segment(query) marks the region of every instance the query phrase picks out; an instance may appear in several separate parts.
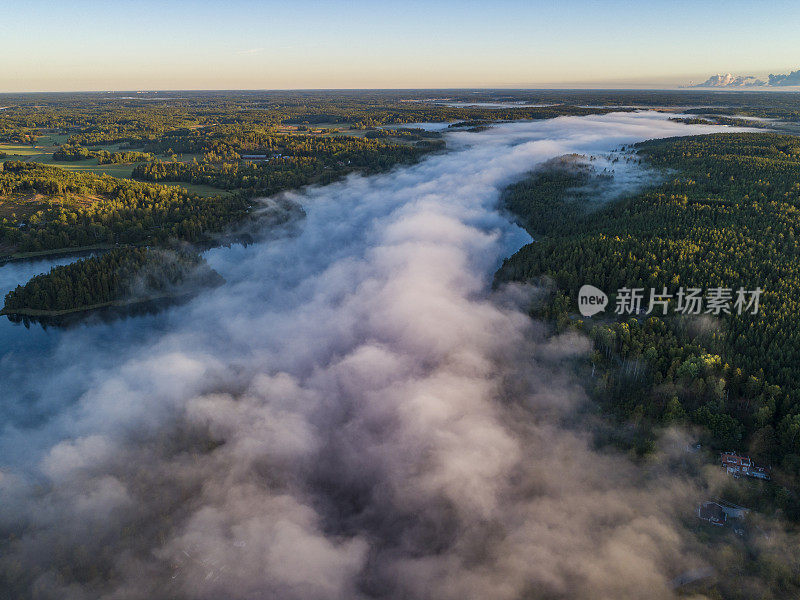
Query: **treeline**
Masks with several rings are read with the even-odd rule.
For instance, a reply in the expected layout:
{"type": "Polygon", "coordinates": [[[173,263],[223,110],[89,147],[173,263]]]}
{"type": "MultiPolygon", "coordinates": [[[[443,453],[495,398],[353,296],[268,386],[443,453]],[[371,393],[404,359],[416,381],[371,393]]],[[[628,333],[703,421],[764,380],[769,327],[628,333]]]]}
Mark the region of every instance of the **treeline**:
{"type": "Polygon", "coordinates": [[[368,174],[384,171],[398,164],[415,162],[423,155],[444,146],[438,140],[410,145],[379,140],[344,136],[324,137],[305,135],[279,135],[251,132],[213,138],[191,134],[193,139],[180,138],[169,141],[169,151],[204,151],[203,160],[188,163],[170,162],[155,162],[139,165],[133,170],[133,178],[149,181],[179,181],[209,185],[229,190],[244,189],[251,193],[267,194],[312,183],[327,183],[355,170],[368,174]],[[267,160],[255,162],[240,161],[242,154],[267,155],[267,160]]]}
{"type": "Polygon", "coordinates": [[[315,161],[306,157],[274,158],[271,163],[223,163],[219,165],[207,162],[198,163],[164,162],[157,162],[139,165],[134,169],[133,176],[138,179],[155,182],[186,182],[196,184],[210,185],[224,189],[248,188],[248,192],[270,195],[282,190],[294,188],[312,182],[317,171],[315,161]]]}
{"type": "MultiPolygon", "coordinates": [[[[778,119],[786,121],[800,121],[800,107],[797,103],[787,102],[783,98],[782,101],[772,103],[768,101],[765,103],[752,102],[739,108],[733,108],[729,106],[724,106],[712,109],[708,107],[696,108],[691,108],[684,111],[688,114],[715,115],[713,116],[726,115],[733,117],[736,115],[742,115],[770,119],[778,119]]],[[[743,125],[752,127],[760,125],[749,120],[740,120],[738,121],[744,121],[743,125]]]]}
{"type": "Polygon", "coordinates": [[[556,281],[560,293],[547,310],[563,327],[573,323],[578,289],[587,282],[611,294],[611,304],[605,314],[613,314],[616,291],[624,287],[645,289],[645,309],[650,289],[702,288],[764,289],[758,314],[721,314],[712,318],[640,317],[610,324],[583,325],[594,339],[597,391],[622,418],[661,424],[678,420],[702,425],[711,433],[708,440],[715,448],[748,451],[761,462],[781,467],[783,474],[800,475],[800,267],[800,140],[790,136],[745,133],[723,134],[654,141],[637,145],[637,152],[652,165],[674,173],[664,184],[580,217],[570,210],[566,219],[564,203],[547,204],[534,186],[528,189],[531,211],[525,218],[532,233],[539,222],[546,223],[546,236],[527,246],[504,263],[497,280],[535,280],[544,274],[556,281]]]}
{"type": "MultiPolygon", "coordinates": [[[[702,113],[705,116],[691,117],[673,117],[669,118],[670,121],[693,125],[722,125],[738,127],[759,128],[767,129],[773,126],[769,121],[762,121],[731,117],[702,113]]],[[[743,113],[752,111],[742,111],[743,113]]]]}
{"type": "MultiPolygon", "coordinates": [[[[329,136],[279,133],[269,128],[226,125],[190,130],[186,129],[170,132],[156,140],[147,141],[142,147],[148,152],[159,154],[200,154],[206,162],[216,162],[240,159],[242,154],[276,154],[296,156],[346,158],[348,153],[368,152],[372,154],[387,153],[398,148],[407,148],[408,144],[399,144],[392,142],[343,135],[329,136]]],[[[411,132],[414,137],[418,137],[419,133],[411,132]]]]}
{"type": "Polygon", "coordinates": [[[79,173],[34,163],[6,162],[0,174],[0,197],[33,193],[45,195],[37,210],[25,219],[4,217],[0,222],[0,246],[21,252],[89,246],[102,244],[162,243],[172,238],[194,242],[205,240],[207,233],[219,231],[247,214],[249,202],[242,194],[227,194],[204,198],[181,189],[86,173],[79,173]]]}
{"type": "Polygon", "coordinates": [[[155,160],[154,154],[135,151],[116,151],[112,152],[107,150],[93,150],[85,148],[79,145],[64,144],[52,154],[54,160],[63,162],[84,160],[93,158],[97,158],[99,164],[120,164],[155,160]]]}
{"type": "Polygon", "coordinates": [[[247,92],[201,93],[181,92],[181,98],[154,95],[144,102],[112,95],[83,95],[53,94],[47,96],[27,95],[8,98],[15,103],[12,110],[0,111],[0,132],[10,137],[30,139],[44,130],[57,130],[69,134],[68,144],[86,147],[120,144],[129,149],[137,149],[171,134],[217,126],[238,126],[248,129],[289,124],[304,126],[331,123],[348,123],[357,128],[431,121],[438,122],[481,119],[542,119],[565,115],[580,115],[608,112],[612,108],[559,105],[506,108],[457,107],[427,102],[408,102],[409,97],[419,96],[414,92],[397,93],[369,92],[356,93],[318,92],[253,93],[247,92]]]}
{"type": "MultiPolygon", "coordinates": [[[[365,139],[374,139],[399,138],[418,141],[427,140],[431,140],[441,138],[441,133],[436,131],[429,131],[419,128],[374,128],[366,131],[364,135],[365,139]]],[[[335,131],[330,132],[335,134],[335,131]]]]}
{"type": "Polygon", "coordinates": [[[135,302],[166,294],[189,292],[201,285],[213,285],[221,282],[221,277],[212,270],[200,256],[186,251],[126,247],[111,250],[99,256],[87,258],[64,266],[53,267],[49,272],[34,277],[25,284],[9,292],[5,297],[4,314],[13,314],[32,310],[52,312],[81,310],[90,307],[118,302],[135,302]]]}
{"type": "Polygon", "coordinates": [[[151,161],[156,160],[156,157],[150,153],[131,151],[117,151],[111,152],[104,150],[97,150],[96,155],[99,165],[106,164],[123,164],[146,161],[151,161]]]}
{"type": "Polygon", "coordinates": [[[214,125],[201,128],[184,128],[166,132],[157,139],[132,140],[127,143],[131,147],[139,146],[147,152],[158,154],[203,154],[203,159],[210,162],[217,162],[225,160],[237,160],[244,154],[276,153],[298,156],[315,156],[323,154],[333,154],[357,148],[374,150],[390,148],[398,144],[374,144],[367,140],[390,138],[401,138],[416,141],[440,138],[442,134],[418,129],[369,129],[362,138],[335,134],[338,130],[319,130],[326,135],[309,134],[307,127],[301,126],[292,134],[278,132],[274,127],[257,125],[214,125]]]}
{"type": "Polygon", "coordinates": [[[499,91],[438,92],[406,90],[401,92],[381,91],[346,92],[296,91],[284,92],[181,92],[179,96],[162,93],[147,94],[138,99],[119,94],[37,94],[5,95],[3,102],[11,107],[0,112],[0,139],[28,144],[42,129],[59,130],[70,134],[69,144],[87,147],[114,144],[132,144],[131,150],[174,131],[224,125],[238,125],[246,128],[275,126],[284,123],[303,125],[346,123],[361,128],[419,122],[536,119],[565,115],[601,114],[613,110],[631,110],[630,106],[701,106],[688,112],[763,116],[795,121],[800,120],[800,98],[789,92],[762,93],[733,90],[724,94],[694,90],[668,91],[499,91]],[[459,102],[512,102],[520,105],[501,108],[444,105],[459,102]]]}
{"type": "Polygon", "coordinates": [[[95,157],[97,153],[79,145],[64,144],[55,151],[52,156],[55,161],[67,162],[84,160],[95,157]]]}

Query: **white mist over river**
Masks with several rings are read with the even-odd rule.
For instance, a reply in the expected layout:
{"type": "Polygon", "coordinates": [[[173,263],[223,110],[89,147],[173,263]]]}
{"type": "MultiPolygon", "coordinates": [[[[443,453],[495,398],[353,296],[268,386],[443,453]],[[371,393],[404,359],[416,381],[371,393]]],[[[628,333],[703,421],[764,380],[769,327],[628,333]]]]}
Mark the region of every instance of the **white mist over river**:
{"type": "MultiPolygon", "coordinates": [[[[551,598],[672,597],[669,579],[703,563],[679,532],[677,515],[693,505],[695,490],[686,480],[647,477],[623,458],[593,453],[584,435],[562,426],[562,419],[586,400],[565,361],[588,350],[588,341],[571,336],[547,340],[524,313],[525,289],[490,293],[491,276],[502,261],[530,239],[497,210],[500,191],[542,161],[568,153],[603,153],[645,139],[721,130],[670,122],[663,114],[642,112],[505,124],[481,133],[447,133],[449,151],[381,176],[360,177],[290,195],[308,213],[295,232],[264,243],[211,250],[205,256],[228,283],[160,314],[47,332],[4,322],[0,400],[0,528],[17,536],[4,546],[0,567],[20,569],[40,598],[352,599],[356,598],[511,599],[534,593],[551,598]],[[91,564],[100,575],[82,575],[91,564]]],[[[614,167],[625,186],[642,181],[623,160],[614,167]]]]}

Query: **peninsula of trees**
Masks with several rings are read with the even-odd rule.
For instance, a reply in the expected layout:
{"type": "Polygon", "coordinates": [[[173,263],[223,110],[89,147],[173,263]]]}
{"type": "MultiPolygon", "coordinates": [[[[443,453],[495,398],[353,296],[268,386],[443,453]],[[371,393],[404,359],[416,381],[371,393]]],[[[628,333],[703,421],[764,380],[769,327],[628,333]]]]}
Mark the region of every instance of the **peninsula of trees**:
{"type": "Polygon", "coordinates": [[[22,316],[57,316],[111,306],[120,306],[192,294],[204,287],[219,285],[223,279],[197,254],[183,250],[150,249],[126,247],[112,250],[97,257],[91,257],[63,266],[55,267],[48,273],[36,276],[26,283],[9,292],[6,296],[2,314],[22,316]]]}

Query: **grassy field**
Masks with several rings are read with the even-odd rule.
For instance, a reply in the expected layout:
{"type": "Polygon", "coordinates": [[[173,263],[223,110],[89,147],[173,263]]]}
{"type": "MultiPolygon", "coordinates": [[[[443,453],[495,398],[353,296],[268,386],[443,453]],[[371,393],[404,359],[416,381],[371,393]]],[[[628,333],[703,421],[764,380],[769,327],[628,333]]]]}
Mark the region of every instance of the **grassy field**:
{"type": "MultiPolygon", "coordinates": [[[[99,165],[98,160],[94,158],[78,161],[53,161],[52,154],[67,140],[68,134],[50,133],[39,137],[35,146],[23,144],[8,144],[0,143],[0,154],[6,154],[5,158],[0,158],[0,162],[11,161],[17,161],[34,162],[58,167],[73,171],[105,174],[119,178],[130,178],[135,167],[143,162],[99,165]]],[[[213,195],[221,191],[209,186],[187,184],[183,187],[202,195],[213,195]]],[[[179,162],[190,162],[194,159],[201,160],[203,155],[195,154],[178,155],[179,162]]],[[[118,144],[93,147],[111,152],[117,151],[121,148],[118,144]]]]}
{"type": "Polygon", "coordinates": [[[134,167],[139,163],[99,165],[97,159],[88,159],[80,161],[66,162],[54,161],[51,153],[42,153],[38,148],[32,149],[19,146],[12,146],[0,143],[0,153],[6,153],[7,157],[0,159],[0,162],[11,161],[17,161],[34,162],[63,168],[67,170],[100,174],[106,174],[120,178],[130,178],[134,167]]]}
{"type": "MultiPolygon", "coordinates": [[[[280,133],[315,135],[324,137],[341,136],[357,137],[362,138],[371,130],[367,129],[350,129],[351,123],[316,123],[308,126],[308,132],[296,131],[296,126],[288,126],[282,125],[277,128],[280,133]],[[333,130],[329,133],[319,133],[322,129],[333,130]]],[[[389,138],[377,138],[386,141],[390,141],[397,143],[413,146],[417,140],[401,137],[390,136],[389,138]]],[[[398,125],[398,128],[407,127],[413,127],[413,123],[398,125]]]]}
{"type": "Polygon", "coordinates": [[[68,134],[60,133],[48,133],[38,137],[36,145],[39,147],[55,150],[59,145],[65,144],[69,136],[68,134]]]}
{"type": "MultiPolygon", "coordinates": [[[[89,172],[97,174],[106,174],[118,178],[130,179],[134,168],[143,162],[132,163],[99,165],[97,159],[93,158],[79,161],[53,161],[52,152],[43,153],[40,144],[35,147],[20,145],[0,144],[0,153],[7,153],[6,158],[0,158],[0,162],[13,161],[35,162],[78,172],[89,172]]],[[[221,193],[219,189],[204,185],[182,184],[188,190],[204,196],[208,196],[221,193]]],[[[187,162],[197,155],[183,155],[182,161],[187,162]]],[[[112,150],[115,148],[106,148],[112,150]]]]}
{"type": "Polygon", "coordinates": [[[65,163],[51,162],[45,164],[51,164],[68,170],[80,172],[89,172],[97,174],[105,174],[119,178],[131,178],[134,167],[140,163],[98,165],[96,159],[90,159],[86,161],[79,161],[71,163],[65,163]]]}
{"type": "Polygon", "coordinates": [[[19,160],[19,157],[26,157],[46,155],[50,155],[57,150],[59,145],[64,144],[68,136],[67,134],[49,133],[37,137],[35,145],[27,144],[12,144],[0,143],[0,153],[5,153],[9,155],[14,159],[19,160]]]}
{"type": "MultiPolygon", "coordinates": [[[[7,158],[38,156],[42,155],[43,150],[41,148],[25,144],[8,144],[0,143],[0,152],[10,156],[7,158]]],[[[18,160],[20,158],[14,158],[18,160]]]]}
{"type": "MultiPolygon", "coordinates": [[[[89,172],[97,174],[106,174],[117,178],[130,179],[135,166],[142,163],[114,164],[98,165],[96,159],[90,159],[72,162],[61,162],[53,161],[51,155],[34,154],[28,155],[9,156],[4,159],[0,159],[0,163],[9,160],[18,160],[41,163],[76,172],[89,172]]],[[[181,187],[205,197],[216,195],[225,191],[208,185],[175,182],[177,183],[164,183],[160,184],[175,187],[181,187]]],[[[0,145],[0,153],[3,149],[0,145]]]]}
{"type": "Polygon", "coordinates": [[[188,163],[195,159],[198,161],[203,161],[203,154],[191,153],[187,153],[185,154],[177,154],[177,158],[178,162],[184,162],[188,163]]]}
{"type": "MultiPolygon", "coordinates": [[[[130,178],[135,164],[120,164],[98,165],[97,159],[90,159],[72,162],[61,162],[53,160],[52,155],[60,145],[65,143],[69,135],[65,133],[59,133],[51,131],[45,133],[37,138],[35,145],[25,144],[8,144],[0,143],[0,153],[7,154],[5,158],[0,158],[0,162],[17,160],[35,162],[59,167],[74,171],[89,172],[100,174],[104,173],[118,178],[130,178]]],[[[118,145],[105,145],[96,147],[112,152],[120,149],[118,145]]]]}
{"type": "MultiPolygon", "coordinates": [[[[130,179],[134,168],[143,162],[119,164],[110,164],[100,165],[96,158],[77,161],[53,161],[52,154],[69,138],[68,134],[49,132],[38,137],[35,145],[25,144],[12,144],[0,143],[0,153],[7,156],[0,158],[0,163],[7,161],[17,161],[34,162],[57,167],[72,171],[105,174],[117,178],[130,179]]],[[[0,217],[15,212],[20,217],[38,209],[38,204],[27,199],[5,199],[0,204],[0,217]]],[[[178,182],[161,184],[173,187],[180,187],[204,197],[208,197],[224,193],[224,190],[207,185],[178,182]]],[[[181,162],[190,162],[194,159],[201,160],[202,154],[180,154],[177,159],[181,162]]],[[[94,147],[112,152],[119,150],[119,144],[94,147]]],[[[342,133],[348,133],[346,124],[337,124],[334,126],[343,128],[342,133]]],[[[287,129],[295,131],[297,127],[291,127],[287,129]]],[[[362,131],[357,133],[364,135],[362,131]]]]}

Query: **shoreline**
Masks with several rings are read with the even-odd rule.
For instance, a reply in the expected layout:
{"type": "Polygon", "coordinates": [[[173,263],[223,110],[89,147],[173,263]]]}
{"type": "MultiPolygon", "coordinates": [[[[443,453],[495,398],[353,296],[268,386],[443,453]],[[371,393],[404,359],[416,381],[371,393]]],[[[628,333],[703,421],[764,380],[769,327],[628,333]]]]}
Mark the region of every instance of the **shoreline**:
{"type": "Polygon", "coordinates": [[[81,254],[96,251],[112,249],[118,245],[112,244],[97,244],[88,246],[64,248],[18,253],[0,257],[0,266],[9,263],[30,260],[42,259],[73,254],[77,256],[81,254]]]}
{"type": "Polygon", "coordinates": [[[50,310],[26,308],[14,309],[7,310],[5,307],[0,311],[0,316],[37,317],[58,317],[81,313],[86,313],[105,308],[118,307],[128,307],[151,302],[170,299],[176,299],[191,295],[192,292],[184,292],[180,293],[170,293],[127,300],[119,300],[111,301],[69,309],[57,310],[50,310]]]}

